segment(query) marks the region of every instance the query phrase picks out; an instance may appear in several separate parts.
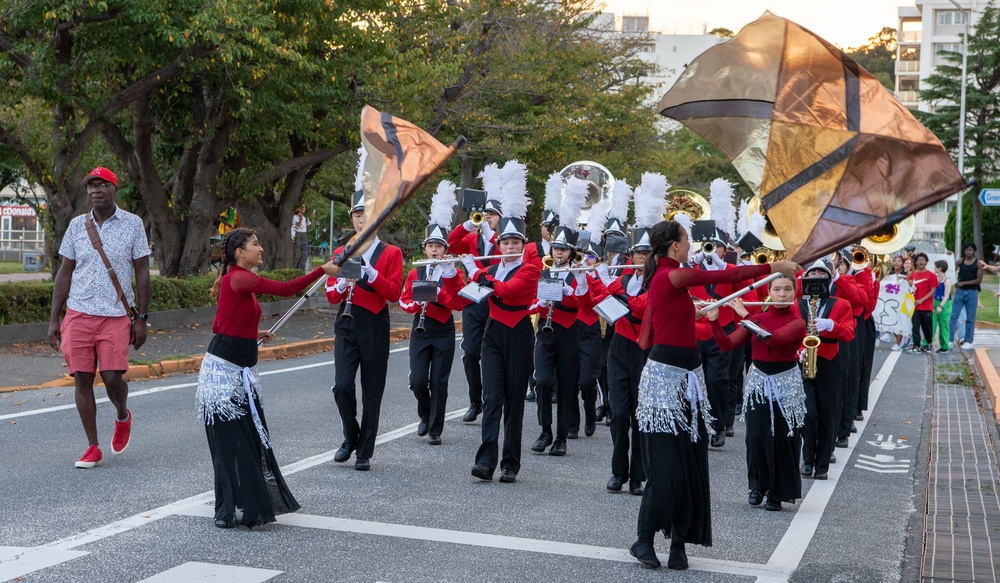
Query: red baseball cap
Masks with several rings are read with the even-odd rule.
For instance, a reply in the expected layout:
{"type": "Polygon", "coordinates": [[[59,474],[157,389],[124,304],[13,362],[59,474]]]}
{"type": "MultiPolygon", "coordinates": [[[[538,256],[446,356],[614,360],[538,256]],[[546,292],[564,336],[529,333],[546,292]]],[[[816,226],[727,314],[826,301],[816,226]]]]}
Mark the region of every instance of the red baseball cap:
{"type": "Polygon", "coordinates": [[[83,180],[83,184],[87,184],[95,178],[99,178],[111,183],[117,188],[118,186],[116,175],[108,169],[103,167],[95,167],[83,180]]]}

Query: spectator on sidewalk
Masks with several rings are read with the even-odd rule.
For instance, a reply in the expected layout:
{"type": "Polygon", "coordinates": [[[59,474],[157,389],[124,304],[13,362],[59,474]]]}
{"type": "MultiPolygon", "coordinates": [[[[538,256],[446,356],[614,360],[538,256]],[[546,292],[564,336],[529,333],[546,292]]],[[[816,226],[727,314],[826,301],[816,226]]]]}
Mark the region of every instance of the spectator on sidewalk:
{"type": "Polygon", "coordinates": [[[311,266],[311,259],[309,251],[309,243],[307,231],[315,219],[316,212],[314,209],[308,219],[306,216],[306,204],[301,204],[296,208],[296,212],[293,218],[292,229],[292,235],[294,240],[295,248],[299,251],[298,266],[302,271],[309,271],[311,266]]]}
{"type": "Polygon", "coordinates": [[[923,253],[919,253],[914,257],[915,269],[908,277],[914,287],[915,306],[912,318],[913,329],[912,333],[913,343],[910,353],[929,352],[933,343],[932,327],[933,299],[938,283],[937,277],[931,272],[925,269],[929,258],[923,253]],[[926,340],[926,344],[921,343],[926,340]]]}
{"type": "Polygon", "coordinates": [[[974,348],[974,330],[978,305],[978,295],[982,284],[983,270],[976,258],[977,246],[972,243],[965,243],[962,248],[963,258],[956,263],[957,280],[954,285],[955,289],[950,326],[950,337],[954,337],[957,329],[960,314],[965,311],[965,325],[961,349],[966,350],[974,348]]]}
{"type": "Polygon", "coordinates": [[[952,307],[952,297],[953,285],[947,274],[949,264],[943,260],[936,260],[934,272],[939,282],[934,294],[934,307],[932,323],[932,335],[937,337],[940,346],[937,352],[941,353],[950,351],[950,323],[952,307]]]}
{"type": "Polygon", "coordinates": [[[107,168],[97,167],[83,179],[92,208],[91,212],[72,219],[63,237],[59,252],[63,259],[55,278],[48,336],[50,345],[58,351],[61,347],[70,375],[74,377],[76,404],[89,444],[85,454],[74,464],[78,468],[92,468],[103,461],[97,434],[96,407],[93,386],[98,368],[110,400],[117,413],[112,442],[112,454],[120,454],[129,446],[132,417],[127,405],[128,386],[122,375],[128,370],[128,345],[139,348],[146,342],[150,285],[149,260],[150,251],[142,220],[135,215],[117,207],[115,199],[118,189],[117,177],[107,168]],[[100,253],[88,233],[88,221],[92,221],[112,269],[107,269],[100,253]],[[117,278],[125,299],[120,297],[112,278],[112,272],[117,278]],[[135,275],[138,302],[130,284],[135,275]],[[60,326],[60,315],[65,305],[66,314],[60,326]],[[125,304],[138,310],[130,314],[125,304]]]}

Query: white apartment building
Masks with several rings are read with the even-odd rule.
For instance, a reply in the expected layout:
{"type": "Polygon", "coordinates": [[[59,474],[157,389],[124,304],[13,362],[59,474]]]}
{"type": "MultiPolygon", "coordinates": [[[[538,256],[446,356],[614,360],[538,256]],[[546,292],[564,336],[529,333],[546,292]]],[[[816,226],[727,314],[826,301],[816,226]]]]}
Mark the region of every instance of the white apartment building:
{"type": "MultiPolygon", "coordinates": [[[[941,51],[962,52],[962,36],[965,31],[965,14],[948,0],[915,0],[914,5],[898,7],[896,79],[896,96],[909,110],[932,111],[932,105],[919,100],[921,85],[945,59],[937,54],[941,51]]],[[[957,197],[955,199],[939,202],[915,215],[916,223],[915,239],[943,240],[945,223],[950,210],[954,207],[957,197]]],[[[979,13],[986,4],[986,0],[956,0],[963,9],[971,13],[970,28],[974,27],[979,13]]]]}

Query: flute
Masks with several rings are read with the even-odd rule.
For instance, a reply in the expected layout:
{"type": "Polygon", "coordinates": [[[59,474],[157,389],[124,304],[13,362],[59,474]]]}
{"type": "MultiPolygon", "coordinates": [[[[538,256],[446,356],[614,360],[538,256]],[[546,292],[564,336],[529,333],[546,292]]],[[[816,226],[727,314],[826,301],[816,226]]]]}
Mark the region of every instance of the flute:
{"type": "MultiPolygon", "coordinates": [[[[770,301],[766,302],[743,302],[742,304],[745,306],[789,306],[794,305],[794,302],[773,302],[770,301]]],[[[700,300],[695,302],[695,305],[700,307],[705,306],[710,306],[715,302],[704,301],[700,300]]]]}
{"type": "MultiPolygon", "coordinates": [[[[597,265],[591,266],[572,267],[554,268],[550,269],[550,273],[579,272],[595,270],[597,265]]],[[[623,264],[621,265],[611,265],[607,266],[607,270],[630,269],[640,269],[644,267],[643,265],[629,264],[623,264]]]]}
{"type": "MultiPolygon", "coordinates": [[[[452,258],[433,259],[429,259],[414,261],[411,265],[415,267],[435,265],[445,263],[453,263],[462,261],[461,257],[450,257],[452,258]]],[[[482,261],[494,259],[509,259],[523,256],[520,254],[506,254],[504,255],[497,255],[475,256],[471,258],[476,261],[482,261]]]]}

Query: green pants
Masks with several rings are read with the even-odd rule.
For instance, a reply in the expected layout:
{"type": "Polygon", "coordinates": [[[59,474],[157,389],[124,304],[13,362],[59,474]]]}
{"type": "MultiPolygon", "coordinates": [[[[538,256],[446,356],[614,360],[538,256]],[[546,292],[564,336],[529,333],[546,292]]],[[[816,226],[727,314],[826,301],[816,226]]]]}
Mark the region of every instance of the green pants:
{"type": "Polygon", "coordinates": [[[950,321],[952,309],[952,302],[950,299],[944,303],[935,300],[932,321],[932,337],[937,336],[941,349],[946,350],[950,350],[950,321]],[[942,309],[938,312],[939,305],[942,309]]]}

